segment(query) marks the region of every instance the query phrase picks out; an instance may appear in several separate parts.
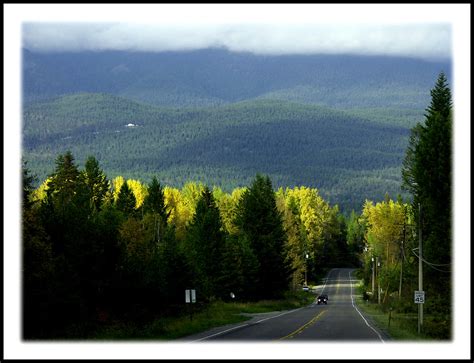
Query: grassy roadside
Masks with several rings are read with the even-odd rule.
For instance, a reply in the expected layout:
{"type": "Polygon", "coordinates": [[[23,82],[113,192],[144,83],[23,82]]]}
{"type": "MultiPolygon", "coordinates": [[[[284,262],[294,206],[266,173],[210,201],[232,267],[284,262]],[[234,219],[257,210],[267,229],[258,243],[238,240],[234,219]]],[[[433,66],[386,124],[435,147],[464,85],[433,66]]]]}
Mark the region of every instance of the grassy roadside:
{"type": "MultiPolygon", "coordinates": [[[[261,313],[293,309],[310,304],[314,299],[314,294],[307,292],[291,292],[286,295],[284,299],[280,300],[266,300],[255,302],[226,302],[218,301],[214,302],[191,313],[190,310],[184,311],[183,315],[174,317],[159,317],[146,324],[138,325],[136,323],[116,321],[109,324],[98,329],[90,339],[99,340],[171,340],[197,333],[210,329],[214,327],[242,322],[251,318],[240,314],[245,313],[261,313]]],[[[191,306],[184,306],[184,308],[191,308],[191,306]]]]}
{"type": "Polygon", "coordinates": [[[386,333],[395,341],[421,341],[431,340],[433,339],[423,334],[418,334],[417,329],[417,314],[399,313],[394,310],[384,309],[381,305],[363,300],[362,295],[363,288],[361,285],[357,285],[358,294],[354,296],[354,300],[358,308],[365,316],[370,318],[375,324],[377,328],[386,333]]]}

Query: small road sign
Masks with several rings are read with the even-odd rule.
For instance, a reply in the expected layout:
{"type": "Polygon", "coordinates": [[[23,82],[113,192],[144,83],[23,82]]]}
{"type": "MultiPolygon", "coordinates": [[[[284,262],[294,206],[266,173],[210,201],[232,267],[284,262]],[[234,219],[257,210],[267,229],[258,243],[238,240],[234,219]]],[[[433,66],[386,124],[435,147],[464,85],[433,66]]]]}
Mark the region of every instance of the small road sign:
{"type": "Polygon", "coordinates": [[[425,301],[425,292],[423,291],[415,291],[414,298],[414,302],[418,304],[423,304],[425,301]]]}
{"type": "Polygon", "coordinates": [[[185,302],[188,303],[195,303],[196,301],[196,290],[192,289],[189,289],[185,290],[185,302]]]}

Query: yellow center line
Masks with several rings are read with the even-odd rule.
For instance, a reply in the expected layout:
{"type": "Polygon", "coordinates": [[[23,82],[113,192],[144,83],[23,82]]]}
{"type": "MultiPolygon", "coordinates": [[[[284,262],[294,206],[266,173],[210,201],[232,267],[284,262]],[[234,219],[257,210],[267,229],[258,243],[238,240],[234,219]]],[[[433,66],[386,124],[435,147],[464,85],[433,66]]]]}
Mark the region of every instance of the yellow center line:
{"type": "Polygon", "coordinates": [[[327,310],[324,310],[314,317],[308,322],[293,332],[284,337],[283,337],[278,340],[281,340],[291,338],[296,335],[302,332],[302,331],[310,326],[316,322],[327,310]]]}

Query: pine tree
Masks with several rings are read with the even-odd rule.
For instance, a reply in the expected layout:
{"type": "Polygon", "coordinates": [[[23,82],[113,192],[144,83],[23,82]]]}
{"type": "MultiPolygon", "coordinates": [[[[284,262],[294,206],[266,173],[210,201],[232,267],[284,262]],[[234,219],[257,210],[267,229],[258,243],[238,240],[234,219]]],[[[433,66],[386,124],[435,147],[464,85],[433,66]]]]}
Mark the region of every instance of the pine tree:
{"type": "MultiPolygon", "coordinates": [[[[446,76],[442,72],[438,78],[435,86],[431,91],[431,102],[426,111],[424,124],[417,124],[412,132],[402,170],[403,188],[410,191],[413,195],[413,209],[415,213],[415,222],[421,220],[421,227],[423,242],[423,259],[428,262],[424,272],[424,284],[433,296],[431,303],[441,291],[451,291],[451,275],[449,271],[451,266],[452,232],[452,109],[451,91],[448,86],[446,76]],[[419,205],[421,205],[421,219],[419,213],[419,205]]],[[[434,309],[440,311],[444,309],[447,317],[450,313],[448,304],[434,304],[434,309]]]]}
{"type": "Polygon", "coordinates": [[[448,86],[448,82],[445,73],[441,72],[438,78],[434,88],[430,91],[431,97],[431,103],[427,109],[428,115],[424,115],[427,117],[433,116],[434,114],[439,113],[443,118],[447,119],[450,115],[452,111],[452,105],[451,92],[448,86]]]}
{"type": "Polygon", "coordinates": [[[148,187],[148,193],[144,201],[143,208],[145,213],[149,212],[158,214],[166,226],[170,214],[167,210],[165,204],[165,199],[163,189],[155,176],[152,180],[148,187]]]}
{"type": "Polygon", "coordinates": [[[108,191],[109,191],[110,185],[102,169],[100,169],[99,164],[96,158],[92,156],[89,156],[85,164],[85,169],[83,173],[84,180],[90,197],[91,206],[94,210],[99,211],[108,191]]]}
{"type": "Polygon", "coordinates": [[[220,279],[221,293],[221,298],[228,300],[236,300],[243,301],[250,300],[255,298],[258,286],[255,284],[257,277],[259,268],[257,259],[246,237],[242,235],[238,237],[230,235],[226,240],[223,255],[222,274],[220,279]],[[233,293],[234,298],[229,294],[233,293]]]}
{"type": "Polygon", "coordinates": [[[71,322],[87,318],[93,303],[94,289],[94,281],[96,266],[94,262],[97,255],[97,246],[93,238],[94,228],[92,224],[90,198],[83,176],[75,163],[72,153],[68,151],[63,155],[58,156],[54,173],[50,177],[45,199],[39,207],[39,214],[45,231],[50,238],[55,269],[59,272],[54,282],[56,291],[53,304],[57,304],[57,318],[56,323],[63,324],[62,319],[71,322]],[[78,308],[73,310],[67,308],[69,302],[78,308]]]}
{"type": "Polygon", "coordinates": [[[422,230],[423,239],[426,240],[425,256],[435,263],[449,263],[451,254],[451,212],[452,192],[451,188],[452,168],[452,152],[451,148],[452,122],[451,111],[452,107],[451,96],[444,73],[441,73],[434,88],[431,92],[432,99],[425,116],[425,123],[417,125],[413,130],[403,169],[403,186],[414,194],[414,210],[418,221],[418,203],[421,203],[423,225],[422,230]]]}
{"type": "Polygon", "coordinates": [[[265,298],[271,298],[280,297],[284,291],[288,290],[291,273],[290,269],[285,259],[284,249],[286,242],[286,235],[283,227],[282,216],[278,210],[276,204],[275,196],[270,179],[261,175],[257,175],[252,185],[243,195],[239,204],[236,219],[236,224],[240,231],[249,241],[258,261],[259,267],[258,277],[256,282],[258,287],[258,297],[265,298]]]}
{"type": "Polygon", "coordinates": [[[71,152],[67,151],[64,155],[59,155],[56,160],[56,165],[55,172],[50,177],[47,194],[54,195],[54,199],[57,203],[58,206],[65,207],[66,205],[74,200],[80,186],[80,173],[76,164],[75,165],[75,160],[71,152]]]}
{"type": "Polygon", "coordinates": [[[24,209],[28,209],[32,206],[33,202],[31,200],[31,195],[34,190],[33,184],[37,180],[36,176],[32,175],[30,171],[27,166],[27,161],[23,159],[22,172],[22,204],[24,209]]]}
{"type": "Polygon", "coordinates": [[[200,198],[197,203],[196,211],[187,231],[186,245],[188,250],[187,253],[190,258],[190,262],[194,267],[196,274],[196,282],[201,290],[201,294],[208,299],[214,296],[218,293],[218,282],[221,276],[222,270],[222,255],[224,246],[225,236],[223,229],[219,210],[217,206],[210,190],[206,186],[200,198]]]}
{"type": "Polygon", "coordinates": [[[193,279],[192,272],[192,267],[187,260],[185,252],[180,247],[176,238],[174,225],[168,225],[163,236],[162,241],[159,247],[160,255],[160,263],[158,271],[159,275],[159,283],[161,290],[161,295],[167,304],[179,304],[183,302],[183,294],[186,289],[197,287],[189,285],[193,279]]]}
{"type": "Polygon", "coordinates": [[[122,184],[120,189],[116,203],[116,208],[120,211],[124,213],[125,215],[130,216],[134,214],[136,205],[136,199],[132,191],[126,182],[122,184]]]}
{"type": "Polygon", "coordinates": [[[38,209],[33,207],[33,203],[30,197],[33,190],[33,183],[37,177],[32,176],[27,166],[27,162],[23,160],[22,170],[23,180],[22,187],[23,191],[22,208],[22,213],[21,217],[22,221],[22,275],[23,309],[22,313],[23,333],[23,338],[28,339],[38,337],[40,333],[48,323],[49,305],[50,300],[54,293],[52,280],[54,279],[54,263],[52,251],[51,241],[42,224],[38,213],[38,209]]]}

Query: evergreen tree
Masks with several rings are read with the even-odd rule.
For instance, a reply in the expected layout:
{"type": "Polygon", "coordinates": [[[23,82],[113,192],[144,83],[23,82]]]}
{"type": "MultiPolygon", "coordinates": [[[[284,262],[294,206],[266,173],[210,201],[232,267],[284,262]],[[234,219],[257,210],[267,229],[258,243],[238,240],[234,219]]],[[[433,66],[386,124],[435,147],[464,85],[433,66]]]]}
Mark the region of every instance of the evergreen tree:
{"type": "Polygon", "coordinates": [[[89,198],[84,181],[73,157],[72,153],[69,151],[63,155],[59,155],[56,160],[56,168],[48,180],[46,191],[46,197],[42,203],[39,211],[45,227],[48,233],[52,237],[53,249],[58,253],[62,253],[67,246],[73,247],[75,239],[80,239],[87,231],[86,224],[90,214],[90,207],[89,198]]]}
{"type": "Polygon", "coordinates": [[[54,270],[59,271],[53,283],[55,293],[49,302],[55,307],[54,316],[50,316],[52,325],[64,325],[89,318],[93,311],[94,297],[97,290],[95,283],[97,277],[95,273],[97,265],[95,260],[100,251],[93,236],[94,228],[91,216],[90,196],[83,178],[70,151],[58,156],[54,173],[50,176],[46,191],[46,197],[38,208],[40,219],[46,233],[51,243],[54,270]]]}
{"type": "Polygon", "coordinates": [[[252,185],[243,195],[239,204],[236,219],[236,224],[239,229],[239,233],[243,234],[250,242],[252,248],[257,258],[259,266],[259,270],[256,282],[258,287],[257,289],[258,297],[265,298],[273,298],[282,296],[282,293],[289,288],[290,270],[285,258],[284,248],[286,243],[286,235],[283,227],[282,216],[278,210],[276,204],[275,196],[270,179],[261,175],[257,175],[252,185]]]}
{"type": "Polygon", "coordinates": [[[439,113],[445,119],[449,117],[452,111],[452,104],[451,93],[446,76],[442,71],[437,80],[434,88],[430,91],[431,97],[431,102],[427,109],[428,114],[426,117],[432,116],[437,113],[439,113]]]}
{"type": "Polygon", "coordinates": [[[168,225],[166,229],[159,247],[160,255],[159,267],[156,272],[159,273],[158,278],[162,296],[165,304],[182,304],[184,290],[197,287],[190,284],[193,280],[192,271],[192,267],[189,263],[185,252],[177,242],[174,225],[168,225]]]}
{"type": "Polygon", "coordinates": [[[33,183],[36,178],[30,174],[26,161],[23,161],[22,170],[23,181],[22,186],[23,193],[22,197],[22,213],[21,217],[22,221],[22,274],[23,308],[22,314],[23,332],[23,338],[27,339],[36,337],[40,337],[48,324],[48,319],[50,312],[48,306],[48,302],[54,294],[54,263],[50,239],[43,226],[39,217],[38,209],[33,207],[33,203],[30,198],[33,191],[33,183]]]}
{"type": "Polygon", "coordinates": [[[85,164],[85,169],[83,172],[83,176],[90,198],[91,207],[95,210],[99,211],[109,189],[110,185],[103,171],[100,169],[99,164],[96,158],[92,156],[89,156],[85,164]]]}
{"type": "Polygon", "coordinates": [[[158,213],[166,224],[169,216],[169,214],[166,209],[163,189],[162,188],[156,177],[154,177],[148,187],[148,194],[145,198],[143,207],[145,212],[149,212],[158,213]]]}
{"type": "Polygon", "coordinates": [[[196,282],[200,288],[202,294],[207,298],[215,297],[218,292],[218,284],[222,271],[222,255],[224,246],[225,236],[223,229],[219,210],[217,206],[210,190],[206,186],[200,198],[197,203],[196,211],[187,231],[186,243],[188,250],[187,252],[196,273],[196,282]]]}
{"type": "Polygon", "coordinates": [[[22,204],[24,209],[28,209],[32,206],[33,202],[31,200],[31,195],[34,190],[33,183],[37,180],[36,176],[32,175],[30,171],[27,166],[27,161],[23,159],[22,172],[22,204]]]}
{"type": "MultiPolygon", "coordinates": [[[[431,91],[431,102],[426,111],[424,124],[419,124],[413,128],[402,171],[403,188],[413,193],[413,208],[417,224],[420,219],[423,245],[423,258],[426,262],[424,272],[424,280],[425,290],[430,291],[433,310],[444,311],[446,318],[450,315],[450,305],[435,303],[436,296],[451,290],[451,275],[450,271],[452,242],[452,185],[452,107],[451,94],[445,74],[441,73],[438,78],[435,86],[431,91]],[[421,208],[421,217],[419,213],[419,204],[421,208]]],[[[431,304],[427,300],[427,307],[431,304]]]]}
{"type": "Polygon", "coordinates": [[[67,151],[64,155],[59,155],[56,160],[56,167],[55,171],[51,176],[48,186],[49,187],[48,192],[55,195],[55,200],[57,200],[59,204],[63,206],[72,201],[77,191],[77,188],[80,181],[79,177],[80,173],[76,164],[75,165],[75,160],[71,152],[67,151]]]}
{"type": "Polygon", "coordinates": [[[223,299],[230,300],[237,299],[235,300],[244,301],[254,299],[256,295],[258,286],[256,284],[259,268],[257,259],[247,238],[242,235],[240,237],[229,235],[225,243],[223,254],[222,275],[220,281],[222,296],[223,299]],[[230,297],[232,292],[235,297],[230,297]]]}
{"type": "Polygon", "coordinates": [[[145,214],[148,213],[153,215],[154,225],[154,239],[159,242],[163,233],[165,229],[168,225],[168,221],[170,214],[167,210],[165,204],[165,199],[164,192],[161,186],[155,176],[152,180],[148,187],[148,193],[144,200],[143,207],[143,211],[145,214]]]}
{"type": "Polygon", "coordinates": [[[126,182],[122,184],[119,192],[116,203],[116,208],[127,216],[131,216],[134,214],[136,205],[136,199],[132,191],[126,182]]]}
{"type": "Polygon", "coordinates": [[[418,221],[418,203],[421,203],[422,215],[422,235],[426,245],[424,249],[426,259],[436,263],[450,263],[451,251],[451,212],[452,192],[451,188],[452,168],[452,152],[451,148],[452,120],[451,111],[452,107],[451,96],[444,73],[441,73],[431,94],[432,98],[430,106],[428,107],[424,125],[419,124],[413,129],[402,172],[403,178],[403,187],[414,194],[414,212],[418,221]]]}

